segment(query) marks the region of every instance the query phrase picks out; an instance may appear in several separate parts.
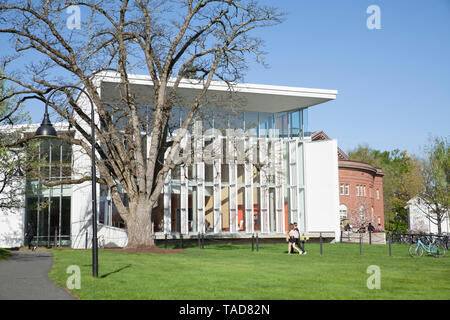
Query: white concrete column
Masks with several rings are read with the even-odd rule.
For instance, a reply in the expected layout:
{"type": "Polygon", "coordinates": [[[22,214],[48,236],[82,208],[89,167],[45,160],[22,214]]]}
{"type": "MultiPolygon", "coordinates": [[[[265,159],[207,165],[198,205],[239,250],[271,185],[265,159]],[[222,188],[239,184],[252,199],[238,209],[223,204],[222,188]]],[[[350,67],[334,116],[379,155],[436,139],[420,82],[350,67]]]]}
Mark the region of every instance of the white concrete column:
{"type": "Polygon", "coordinates": [[[290,140],[288,144],[289,148],[289,172],[288,172],[290,179],[289,178],[290,184],[289,192],[290,198],[291,218],[290,223],[296,222],[300,223],[299,211],[298,194],[298,170],[297,162],[298,164],[297,157],[297,140],[290,140]]]}
{"type": "Polygon", "coordinates": [[[268,149],[267,138],[258,138],[259,146],[260,170],[260,203],[261,225],[261,233],[270,233],[269,214],[269,195],[268,180],[267,176],[268,172],[268,149]]]}
{"type": "MultiPolygon", "coordinates": [[[[221,159],[215,159],[213,166],[213,175],[214,177],[213,184],[214,204],[213,202],[214,222],[214,233],[218,233],[222,231],[222,221],[221,198],[221,159]]],[[[221,139],[218,138],[214,140],[219,140],[219,144],[221,139]]]]}
{"type": "Polygon", "coordinates": [[[282,152],[283,152],[282,144],[281,140],[277,139],[272,145],[273,146],[274,162],[275,188],[275,196],[276,226],[276,232],[283,232],[284,228],[284,205],[283,182],[283,172],[282,167],[283,156],[282,152]]]}
{"type": "Polygon", "coordinates": [[[205,175],[205,164],[202,162],[195,164],[197,169],[197,230],[201,233],[205,233],[205,194],[204,190],[205,186],[204,187],[205,175]]]}
{"type": "Polygon", "coordinates": [[[172,232],[171,227],[171,171],[169,171],[165,181],[163,191],[164,217],[164,234],[169,234],[172,232]]]}
{"type": "Polygon", "coordinates": [[[229,164],[229,178],[230,182],[229,191],[229,197],[230,201],[229,205],[230,211],[230,232],[233,233],[237,232],[238,228],[238,199],[237,176],[237,166],[234,162],[229,164]]]}
{"type": "Polygon", "coordinates": [[[184,234],[188,234],[189,230],[188,229],[188,185],[187,172],[188,168],[187,167],[183,165],[184,166],[180,166],[180,197],[181,201],[180,206],[181,214],[180,212],[181,218],[180,216],[181,224],[181,233],[184,234]]]}
{"type": "Polygon", "coordinates": [[[246,158],[244,166],[245,178],[244,182],[245,184],[245,215],[246,233],[254,233],[254,228],[253,191],[253,150],[255,146],[255,142],[254,138],[250,137],[245,140],[245,144],[246,158]]]}

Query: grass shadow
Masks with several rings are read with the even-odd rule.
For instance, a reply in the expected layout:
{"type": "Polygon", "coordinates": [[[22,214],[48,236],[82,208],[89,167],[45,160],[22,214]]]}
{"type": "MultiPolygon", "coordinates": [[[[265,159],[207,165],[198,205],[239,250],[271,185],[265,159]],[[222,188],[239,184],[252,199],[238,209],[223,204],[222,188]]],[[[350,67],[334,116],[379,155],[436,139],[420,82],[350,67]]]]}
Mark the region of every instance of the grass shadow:
{"type": "Polygon", "coordinates": [[[119,272],[132,266],[130,265],[132,264],[129,264],[116,270],[105,274],[100,276],[100,278],[105,278],[111,275],[119,272]]]}
{"type": "MultiPolygon", "coordinates": [[[[249,249],[245,246],[233,244],[214,244],[213,249],[224,250],[234,250],[249,249]]],[[[248,245],[249,248],[251,248],[251,245],[248,245]]]]}
{"type": "MultiPolygon", "coordinates": [[[[176,245],[168,246],[167,248],[170,249],[186,249],[195,248],[199,246],[196,244],[183,244],[183,246],[180,245],[182,244],[178,244],[176,245]]],[[[164,249],[165,249],[165,247],[163,246],[159,246],[159,248],[164,249]]]]}

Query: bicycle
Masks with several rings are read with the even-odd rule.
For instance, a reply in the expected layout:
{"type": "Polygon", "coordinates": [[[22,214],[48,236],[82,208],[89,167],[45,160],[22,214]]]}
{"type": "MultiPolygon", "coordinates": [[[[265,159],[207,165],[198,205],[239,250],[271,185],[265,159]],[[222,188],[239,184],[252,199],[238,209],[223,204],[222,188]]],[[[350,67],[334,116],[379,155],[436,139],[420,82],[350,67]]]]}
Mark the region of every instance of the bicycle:
{"type": "Polygon", "coordinates": [[[440,242],[445,248],[446,250],[450,249],[448,247],[448,244],[450,240],[448,234],[444,234],[440,236],[439,240],[440,242]]]}
{"type": "Polygon", "coordinates": [[[426,245],[422,242],[420,238],[419,238],[417,242],[417,244],[412,243],[409,247],[409,253],[411,257],[422,257],[424,251],[429,255],[433,255],[437,258],[440,258],[445,256],[446,251],[444,246],[440,243],[436,243],[436,239],[428,245],[426,245]]]}

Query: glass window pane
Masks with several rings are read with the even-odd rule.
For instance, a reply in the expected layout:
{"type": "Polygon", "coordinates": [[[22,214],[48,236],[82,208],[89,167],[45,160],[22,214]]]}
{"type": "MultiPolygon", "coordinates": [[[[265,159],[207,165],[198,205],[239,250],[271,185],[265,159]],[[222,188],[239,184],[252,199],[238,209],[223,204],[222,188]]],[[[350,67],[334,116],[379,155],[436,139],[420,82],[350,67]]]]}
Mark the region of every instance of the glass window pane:
{"type": "Polygon", "coordinates": [[[225,232],[231,231],[230,230],[229,207],[229,187],[222,187],[221,190],[221,203],[222,223],[222,231],[225,232]]]}
{"type": "Polygon", "coordinates": [[[205,187],[205,228],[206,232],[213,232],[214,230],[214,198],[213,187],[205,187]]]}
{"type": "Polygon", "coordinates": [[[260,203],[260,188],[258,187],[253,187],[253,204],[254,224],[254,230],[257,231],[261,231],[261,222],[260,203]]]}
{"type": "MultiPolygon", "coordinates": [[[[181,232],[181,198],[179,192],[179,186],[177,192],[172,192],[171,197],[171,230],[174,232],[181,232]]],[[[176,187],[172,190],[175,191],[176,187]]]]}
{"type": "Polygon", "coordinates": [[[241,188],[238,188],[238,231],[245,231],[246,226],[245,223],[246,219],[245,218],[245,188],[241,188]]]}

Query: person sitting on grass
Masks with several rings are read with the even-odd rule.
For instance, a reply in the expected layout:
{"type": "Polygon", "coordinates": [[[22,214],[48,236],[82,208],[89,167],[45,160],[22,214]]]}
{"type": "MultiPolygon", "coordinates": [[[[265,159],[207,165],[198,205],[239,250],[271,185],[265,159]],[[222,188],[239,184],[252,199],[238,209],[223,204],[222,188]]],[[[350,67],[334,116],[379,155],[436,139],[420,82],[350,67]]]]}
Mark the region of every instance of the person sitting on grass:
{"type": "Polygon", "coordinates": [[[361,224],[361,227],[359,229],[359,233],[365,233],[366,232],[366,228],[365,228],[364,224],[361,224]]]}
{"type": "Polygon", "coordinates": [[[295,230],[295,228],[293,224],[290,224],[289,229],[289,235],[288,250],[288,254],[291,254],[291,249],[294,248],[300,254],[301,254],[299,249],[296,246],[296,238],[299,238],[299,232],[295,230]]]}

